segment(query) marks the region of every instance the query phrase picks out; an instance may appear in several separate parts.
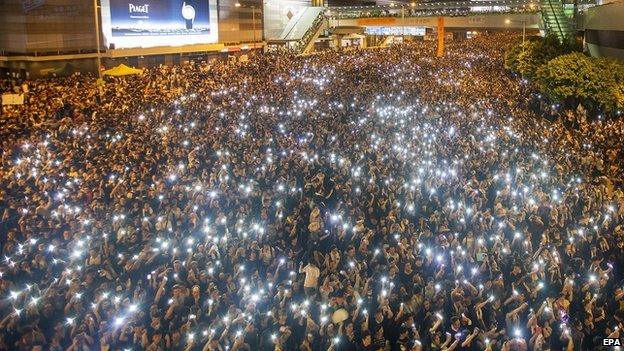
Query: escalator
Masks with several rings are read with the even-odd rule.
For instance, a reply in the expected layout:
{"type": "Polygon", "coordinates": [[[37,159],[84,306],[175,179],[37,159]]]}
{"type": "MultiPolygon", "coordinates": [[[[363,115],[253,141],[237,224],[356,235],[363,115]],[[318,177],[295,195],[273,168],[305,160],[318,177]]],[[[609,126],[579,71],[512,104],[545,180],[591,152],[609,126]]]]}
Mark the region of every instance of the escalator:
{"type": "Polygon", "coordinates": [[[540,4],[542,17],[545,29],[549,33],[553,33],[562,43],[568,41],[573,40],[575,33],[570,18],[565,14],[562,1],[560,0],[541,0],[540,4]]]}

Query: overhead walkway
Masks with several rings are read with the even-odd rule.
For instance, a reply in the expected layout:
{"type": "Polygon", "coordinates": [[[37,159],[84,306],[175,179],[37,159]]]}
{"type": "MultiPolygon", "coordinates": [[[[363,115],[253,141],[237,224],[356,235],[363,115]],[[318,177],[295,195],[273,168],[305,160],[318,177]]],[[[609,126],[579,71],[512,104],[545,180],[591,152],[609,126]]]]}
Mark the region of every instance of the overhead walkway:
{"type": "Polygon", "coordinates": [[[455,11],[461,9],[469,9],[475,12],[491,12],[514,11],[521,10],[525,11],[532,8],[537,9],[538,4],[534,1],[528,0],[481,0],[469,1],[463,0],[461,1],[423,2],[415,2],[401,6],[396,5],[392,6],[363,6],[331,7],[329,8],[332,14],[348,15],[350,13],[373,14],[377,13],[385,15],[390,15],[399,16],[403,15],[408,16],[423,16],[422,11],[439,10],[443,10],[450,15],[455,11]]]}
{"type": "MultiPolygon", "coordinates": [[[[327,7],[313,7],[307,8],[296,15],[291,19],[279,37],[268,41],[269,44],[285,44],[290,48],[298,53],[305,53],[310,51],[321,34],[330,29],[330,20],[336,26],[340,26],[341,21],[356,19],[375,18],[403,18],[442,16],[449,16],[454,17],[499,14],[506,14],[539,13],[541,17],[540,28],[549,33],[553,33],[562,41],[573,37],[575,29],[571,18],[565,15],[562,0],[517,0],[478,0],[468,1],[425,2],[415,2],[403,5],[377,6],[327,7]]],[[[577,0],[577,4],[593,4],[596,0],[577,0]]]]}

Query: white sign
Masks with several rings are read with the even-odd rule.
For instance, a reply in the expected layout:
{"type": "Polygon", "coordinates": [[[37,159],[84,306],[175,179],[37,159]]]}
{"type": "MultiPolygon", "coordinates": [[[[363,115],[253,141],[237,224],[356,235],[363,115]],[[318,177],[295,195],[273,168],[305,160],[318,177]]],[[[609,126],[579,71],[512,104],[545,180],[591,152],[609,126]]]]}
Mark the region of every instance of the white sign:
{"type": "Polygon", "coordinates": [[[44,0],[23,0],[22,2],[23,10],[24,12],[28,12],[37,8],[43,5],[44,4],[44,0]]]}
{"type": "Polygon", "coordinates": [[[106,46],[114,45],[115,49],[126,48],[143,48],[161,46],[175,46],[218,43],[218,0],[101,0],[102,27],[106,46]]]}
{"type": "Polygon", "coordinates": [[[22,94],[2,94],[2,105],[23,105],[24,101],[24,95],[22,94]]]}

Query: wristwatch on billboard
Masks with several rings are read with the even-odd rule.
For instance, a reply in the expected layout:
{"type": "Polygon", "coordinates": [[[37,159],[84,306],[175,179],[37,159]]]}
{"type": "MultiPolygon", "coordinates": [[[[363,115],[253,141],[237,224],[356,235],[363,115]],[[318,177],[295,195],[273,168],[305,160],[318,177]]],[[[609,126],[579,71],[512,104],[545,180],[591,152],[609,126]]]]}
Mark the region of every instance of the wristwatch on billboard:
{"type": "Polygon", "coordinates": [[[186,24],[186,29],[192,29],[193,27],[193,23],[196,13],[195,8],[191,5],[186,3],[186,1],[184,1],[182,6],[181,13],[182,11],[182,16],[185,20],[186,24]]]}

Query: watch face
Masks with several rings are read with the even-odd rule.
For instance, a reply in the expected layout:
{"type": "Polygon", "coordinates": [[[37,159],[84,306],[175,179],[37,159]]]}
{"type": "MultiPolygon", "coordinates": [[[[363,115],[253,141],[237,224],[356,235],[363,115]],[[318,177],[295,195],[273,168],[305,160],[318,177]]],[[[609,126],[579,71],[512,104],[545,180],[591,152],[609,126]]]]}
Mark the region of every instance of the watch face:
{"type": "Polygon", "coordinates": [[[182,8],[182,15],[184,19],[189,20],[194,19],[195,15],[195,10],[193,6],[189,5],[184,5],[182,8]]]}

